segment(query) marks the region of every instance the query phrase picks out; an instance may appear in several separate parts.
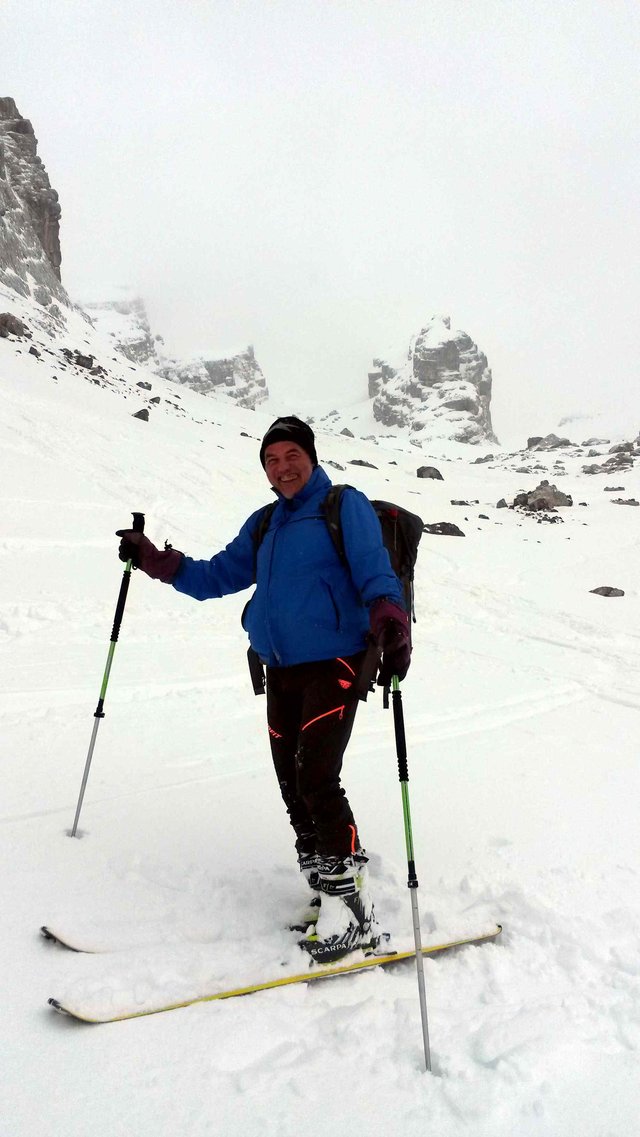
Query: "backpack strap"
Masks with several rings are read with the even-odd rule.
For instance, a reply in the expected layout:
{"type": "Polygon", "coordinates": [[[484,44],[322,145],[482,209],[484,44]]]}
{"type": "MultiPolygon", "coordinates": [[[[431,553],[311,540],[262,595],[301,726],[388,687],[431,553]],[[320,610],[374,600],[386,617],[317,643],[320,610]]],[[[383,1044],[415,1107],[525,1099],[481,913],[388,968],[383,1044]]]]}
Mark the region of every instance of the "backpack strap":
{"type": "Polygon", "coordinates": [[[269,527],[272,516],[278,504],[277,500],[269,503],[264,507],[257,523],[253,536],[253,580],[255,584],[257,573],[257,557],[259,548],[269,527]]]}
{"type": "Polygon", "coordinates": [[[321,505],[329,533],[335,548],[342,563],[346,564],[346,558],[340,513],[342,496],[346,488],[353,488],[346,485],[332,485],[321,505]]]}

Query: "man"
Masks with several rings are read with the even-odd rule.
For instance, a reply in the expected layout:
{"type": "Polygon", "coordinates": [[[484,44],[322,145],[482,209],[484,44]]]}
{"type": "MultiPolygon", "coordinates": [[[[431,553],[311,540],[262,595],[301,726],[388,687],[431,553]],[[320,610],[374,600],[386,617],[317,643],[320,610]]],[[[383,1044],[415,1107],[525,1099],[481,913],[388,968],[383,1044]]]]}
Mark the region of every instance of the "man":
{"type": "Polygon", "coordinates": [[[357,679],[371,635],[383,650],[379,682],[407,675],[411,653],[409,623],[399,580],[393,572],[375,512],[365,495],[349,486],[344,490],[339,508],[345,559],[337,553],[322,507],[332,483],[317,460],[313,430],[294,415],[275,420],[261,441],[260,460],[278,499],[259,545],[258,536],[264,507],[250,516],[232,543],[210,560],[194,560],[171,548],[159,552],[145,535],[121,529],[120,558],[131,559],[142,571],[199,600],[220,597],[257,585],[241,619],[253,649],[266,667],[267,715],[272,756],[282,795],[295,835],[299,864],[315,895],[312,904],[317,922],[301,943],[316,960],[329,962],[358,947],[375,946],[377,933],[358,830],[340,779],[342,762],[358,706],[357,679]]]}

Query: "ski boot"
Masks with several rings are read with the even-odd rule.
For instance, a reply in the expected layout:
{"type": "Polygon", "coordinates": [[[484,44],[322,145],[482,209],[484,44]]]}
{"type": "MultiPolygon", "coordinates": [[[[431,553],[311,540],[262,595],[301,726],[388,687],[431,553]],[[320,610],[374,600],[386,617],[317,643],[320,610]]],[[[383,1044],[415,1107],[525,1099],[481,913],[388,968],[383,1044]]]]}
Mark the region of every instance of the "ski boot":
{"type": "Polygon", "coordinates": [[[373,951],[377,946],[380,936],[368,887],[366,864],[368,858],[361,852],[342,857],[319,857],[318,870],[322,903],[315,929],[311,930],[300,943],[301,947],[309,953],[315,962],[323,964],[333,963],[355,950],[373,951]]]}

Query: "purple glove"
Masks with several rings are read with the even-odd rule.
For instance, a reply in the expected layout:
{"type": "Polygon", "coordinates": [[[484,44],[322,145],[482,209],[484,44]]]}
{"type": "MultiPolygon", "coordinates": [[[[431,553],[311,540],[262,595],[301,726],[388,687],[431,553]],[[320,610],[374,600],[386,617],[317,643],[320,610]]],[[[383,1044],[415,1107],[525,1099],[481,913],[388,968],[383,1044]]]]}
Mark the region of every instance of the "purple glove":
{"type": "Polygon", "coordinates": [[[119,559],[126,562],[131,559],[135,567],[140,569],[153,579],[157,579],[165,583],[171,583],[175,577],[183,559],[183,554],[169,546],[162,551],[158,550],[144,534],[130,529],[116,531],[116,535],[121,538],[119,549],[119,559]]]}
{"type": "Polygon", "coordinates": [[[377,682],[381,686],[389,687],[395,674],[400,681],[404,679],[409,669],[411,656],[411,640],[409,620],[407,612],[394,602],[383,597],[375,600],[370,607],[370,628],[375,641],[382,649],[383,655],[377,682]]]}

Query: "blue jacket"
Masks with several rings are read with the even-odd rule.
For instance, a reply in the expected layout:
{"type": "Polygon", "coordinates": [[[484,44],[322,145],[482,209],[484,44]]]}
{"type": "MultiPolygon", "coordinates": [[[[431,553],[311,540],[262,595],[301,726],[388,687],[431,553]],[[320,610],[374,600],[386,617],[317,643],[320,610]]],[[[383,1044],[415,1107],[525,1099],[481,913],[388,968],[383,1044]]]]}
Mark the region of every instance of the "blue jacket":
{"type": "Polygon", "coordinates": [[[256,583],[256,589],[243,615],[243,625],[257,654],[268,666],[283,666],[350,655],[364,649],[369,625],[368,607],[376,598],[385,596],[404,607],[400,582],[392,569],[375,512],[365,495],[350,487],[343,492],[341,503],[341,523],[347,566],[342,562],[331,539],[321,506],[332,483],[321,466],[317,466],[304,488],[289,501],[281,495],[256,556],[254,538],[263,509],[251,514],[234,541],[210,560],[195,560],[185,556],[173,584],[177,590],[200,600],[236,593],[256,583]]]}

